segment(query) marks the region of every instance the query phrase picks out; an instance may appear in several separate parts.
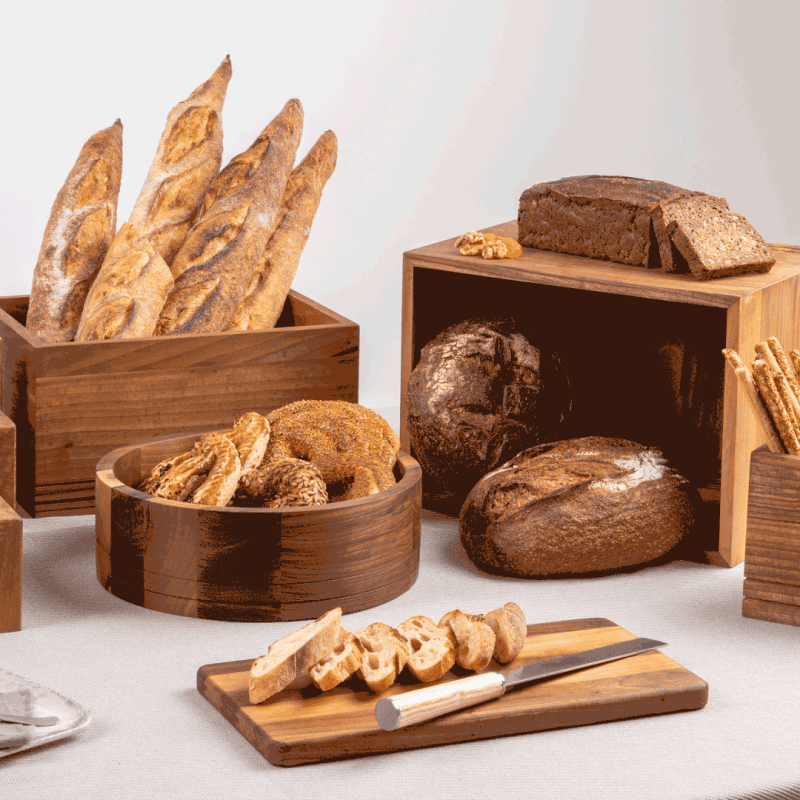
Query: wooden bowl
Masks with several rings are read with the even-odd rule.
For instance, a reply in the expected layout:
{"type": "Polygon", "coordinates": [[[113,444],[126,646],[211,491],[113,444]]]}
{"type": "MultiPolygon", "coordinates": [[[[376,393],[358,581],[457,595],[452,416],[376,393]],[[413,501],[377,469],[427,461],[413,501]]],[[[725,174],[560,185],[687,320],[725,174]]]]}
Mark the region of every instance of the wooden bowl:
{"type": "Polygon", "coordinates": [[[163,612],[192,617],[238,621],[310,620],[339,605],[345,614],[374,607],[399,596],[413,585],[418,575],[421,525],[421,468],[415,460],[401,451],[395,468],[396,486],[365,498],[313,507],[264,509],[203,506],[158,498],[130,487],[164,459],[192,448],[200,432],[157,438],[120,448],[102,458],[96,468],[96,560],[98,580],[108,592],[129,602],[163,612]]]}

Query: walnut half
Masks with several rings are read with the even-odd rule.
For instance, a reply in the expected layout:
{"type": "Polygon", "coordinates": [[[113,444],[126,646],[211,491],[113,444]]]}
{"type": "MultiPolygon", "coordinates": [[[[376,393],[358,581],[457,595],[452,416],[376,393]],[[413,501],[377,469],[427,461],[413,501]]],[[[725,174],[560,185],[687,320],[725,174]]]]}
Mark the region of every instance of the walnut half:
{"type": "Polygon", "coordinates": [[[484,259],[513,258],[521,256],[522,252],[520,244],[512,238],[498,236],[494,234],[475,231],[470,231],[457,239],[455,245],[462,255],[481,255],[484,259]]]}

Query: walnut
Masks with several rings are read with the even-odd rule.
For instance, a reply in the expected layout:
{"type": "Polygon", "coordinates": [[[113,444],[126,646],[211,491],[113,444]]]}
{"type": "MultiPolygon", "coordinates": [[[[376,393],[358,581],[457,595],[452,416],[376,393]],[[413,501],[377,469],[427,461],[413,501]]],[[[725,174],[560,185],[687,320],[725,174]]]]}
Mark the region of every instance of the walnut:
{"type": "Polygon", "coordinates": [[[475,231],[470,231],[457,239],[455,245],[463,255],[481,255],[484,259],[513,258],[521,256],[522,252],[520,244],[512,238],[499,236],[491,233],[483,233],[475,231]]]}
{"type": "Polygon", "coordinates": [[[476,255],[480,253],[484,242],[484,236],[480,232],[474,231],[473,230],[458,238],[455,244],[461,254],[466,255],[476,255]]]}
{"type": "Polygon", "coordinates": [[[508,252],[508,247],[503,241],[498,239],[498,240],[485,243],[482,248],[481,254],[484,259],[503,258],[507,256],[508,252]]]}

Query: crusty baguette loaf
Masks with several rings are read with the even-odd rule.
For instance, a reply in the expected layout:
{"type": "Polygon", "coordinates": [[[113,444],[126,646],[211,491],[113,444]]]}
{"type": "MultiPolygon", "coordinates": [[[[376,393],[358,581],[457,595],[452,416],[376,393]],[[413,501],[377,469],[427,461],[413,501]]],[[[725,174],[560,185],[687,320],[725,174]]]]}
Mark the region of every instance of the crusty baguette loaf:
{"type": "Polygon", "coordinates": [[[113,125],[95,134],[84,144],[74,165],[53,204],[34,271],[26,327],[47,342],[65,342],[74,340],[86,296],[104,259],[116,229],[117,202],[120,186],[122,163],[122,123],[118,119],[113,125]]]}
{"type": "MultiPolygon", "coordinates": [[[[166,302],[156,329],[157,335],[221,331],[226,326],[242,297],[274,226],[302,132],[302,106],[298,100],[290,100],[250,149],[256,153],[244,183],[234,180],[223,186],[228,177],[219,176],[222,183],[211,188],[215,199],[201,209],[199,218],[171,264],[176,285],[166,302]]],[[[236,169],[231,174],[241,175],[236,169]]]]}
{"type": "Polygon", "coordinates": [[[117,235],[86,299],[75,337],[75,341],[88,341],[152,336],[162,307],[173,285],[172,274],[161,256],[156,253],[148,239],[129,223],[124,224],[117,235]]]}
{"type": "Polygon", "coordinates": [[[270,645],[267,655],[261,656],[254,661],[249,674],[249,699],[251,704],[258,704],[290,685],[296,678],[308,672],[313,665],[317,663],[332,651],[338,642],[342,612],[341,608],[335,608],[296,631],[270,645]]]}
{"type": "Polygon", "coordinates": [[[354,633],[340,627],[339,639],[333,651],[310,668],[310,675],[314,684],[322,691],[327,691],[338,685],[352,675],[362,665],[363,647],[354,633]]]}
{"type": "Polygon", "coordinates": [[[326,131],[318,140],[298,166],[290,174],[276,221],[276,226],[258,263],[243,297],[225,330],[250,330],[274,327],[280,315],[293,280],[318,207],[323,189],[335,168],[337,156],[337,140],[333,131],[326,131]]]}
{"type": "Polygon", "coordinates": [[[449,626],[457,640],[456,663],[463,668],[475,671],[483,669],[488,666],[494,654],[496,639],[496,635],[490,625],[484,622],[481,615],[471,615],[461,610],[454,610],[444,615],[439,622],[439,626],[449,626]]]}
{"type": "Polygon", "coordinates": [[[374,693],[382,693],[391,686],[407,663],[411,653],[408,641],[395,629],[384,623],[376,622],[358,631],[356,635],[363,649],[362,662],[357,673],[374,693]]]}
{"type": "Polygon", "coordinates": [[[411,645],[411,655],[408,661],[408,667],[417,679],[423,682],[431,682],[443,676],[455,664],[457,640],[449,626],[438,626],[427,616],[419,615],[410,618],[398,626],[397,630],[411,645]]]}
{"type": "Polygon", "coordinates": [[[524,613],[520,607],[511,601],[502,607],[485,614],[482,620],[493,629],[496,637],[493,657],[498,663],[505,664],[510,662],[519,655],[524,645],[527,634],[527,627],[524,613]]]}
{"type": "Polygon", "coordinates": [[[220,435],[214,443],[215,459],[214,464],[204,481],[191,495],[190,501],[197,504],[224,507],[233,496],[236,490],[242,471],[241,461],[235,444],[228,438],[220,435]]]}
{"type": "Polygon", "coordinates": [[[210,78],[170,111],[153,161],[129,219],[137,227],[149,238],[154,248],[169,266],[188,234],[208,188],[219,171],[223,148],[223,131],[221,115],[228,85],[232,72],[230,59],[228,55],[210,78]]]}

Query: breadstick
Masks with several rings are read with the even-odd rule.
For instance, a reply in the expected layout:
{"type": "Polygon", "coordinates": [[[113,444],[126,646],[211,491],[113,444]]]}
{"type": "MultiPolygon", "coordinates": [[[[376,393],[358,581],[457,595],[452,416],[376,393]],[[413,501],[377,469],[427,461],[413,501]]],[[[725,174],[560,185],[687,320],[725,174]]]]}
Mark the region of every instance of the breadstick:
{"type": "Polygon", "coordinates": [[[797,397],[791,389],[788,381],[788,377],[777,357],[770,346],[768,340],[755,345],[755,350],[769,366],[785,407],[799,434],[800,418],[800,403],[797,397]]]}
{"type": "Polygon", "coordinates": [[[277,219],[277,224],[260,259],[243,298],[239,303],[225,330],[250,330],[274,327],[282,310],[297,269],[300,257],[307,241],[324,186],[334,170],[337,157],[337,140],[333,131],[326,131],[318,140],[303,160],[290,174],[277,219]]]}
{"type": "Polygon", "coordinates": [[[786,377],[792,390],[796,397],[800,398],[800,381],[794,367],[790,363],[779,341],[776,337],[769,337],[766,341],[776,360],[781,370],[786,377]]]}
{"type": "Polygon", "coordinates": [[[753,364],[753,375],[761,397],[768,409],[778,431],[781,439],[788,453],[794,455],[800,454],[800,444],[794,430],[788,411],[784,405],[779,394],[769,367],[764,360],[756,360],[753,364]]]}
{"type": "Polygon", "coordinates": [[[170,265],[175,255],[187,236],[208,188],[219,171],[223,147],[223,135],[221,115],[228,85],[232,72],[230,58],[227,56],[211,77],[185,100],[179,103],[170,111],[153,161],[129,220],[149,238],[156,252],[170,265]]]}

